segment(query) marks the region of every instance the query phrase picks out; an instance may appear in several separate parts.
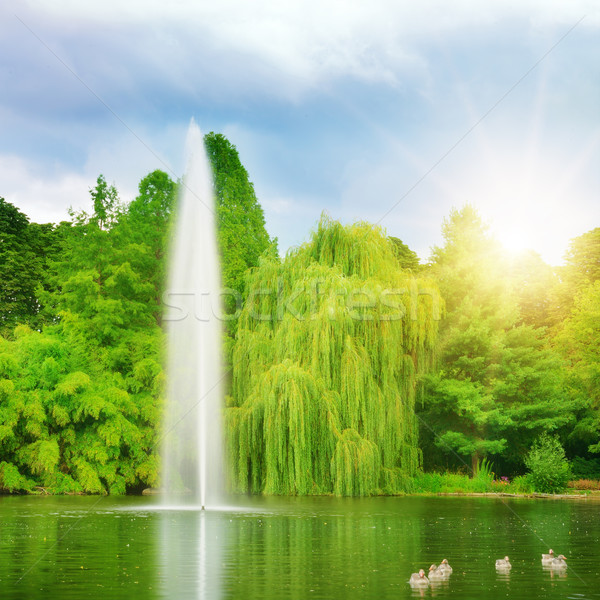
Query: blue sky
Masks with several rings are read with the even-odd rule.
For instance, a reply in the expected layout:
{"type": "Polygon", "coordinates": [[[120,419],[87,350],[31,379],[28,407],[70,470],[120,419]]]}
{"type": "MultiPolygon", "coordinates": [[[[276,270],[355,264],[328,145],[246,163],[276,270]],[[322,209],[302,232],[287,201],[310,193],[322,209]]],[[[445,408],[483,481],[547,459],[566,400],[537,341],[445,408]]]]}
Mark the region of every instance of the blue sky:
{"type": "Polygon", "coordinates": [[[124,201],[134,198],[140,178],[157,167],[178,178],[183,172],[185,132],[192,116],[203,130],[224,133],[237,147],[265,211],[268,231],[279,239],[281,251],[306,240],[323,210],[346,223],[361,219],[377,223],[427,258],[432,245],[441,243],[440,225],[451,209],[469,202],[478,208],[497,236],[510,248],[532,247],[551,263],[558,265],[570,239],[600,224],[600,8],[593,1],[413,2],[338,0],[245,1],[241,0],[119,1],[27,0],[0,7],[0,195],[38,222],[65,220],[68,207],[88,208],[89,190],[100,172],[117,187],[124,201]]]}

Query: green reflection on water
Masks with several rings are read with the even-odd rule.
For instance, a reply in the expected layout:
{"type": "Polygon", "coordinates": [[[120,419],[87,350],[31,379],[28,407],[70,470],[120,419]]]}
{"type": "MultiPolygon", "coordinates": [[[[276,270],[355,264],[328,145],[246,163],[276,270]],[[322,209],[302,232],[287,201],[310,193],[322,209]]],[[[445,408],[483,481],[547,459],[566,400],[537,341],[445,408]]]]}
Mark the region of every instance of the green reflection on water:
{"type": "Polygon", "coordinates": [[[246,498],[239,503],[245,507],[234,511],[155,510],[156,498],[108,498],[0,497],[0,598],[188,598],[218,600],[245,598],[409,598],[413,597],[466,598],[600,598],[597,580],[600,570],[600,505],[592,501],[545,501],[480,498],[386,498],[357,499],[315,498],[246,498]],[[412,590],[407,582],[411,573],[447,557],[454,570],[449,582],[424,590],[412,590]],[[551,547],[567,556],[569,566],[565,578],[542,568],[539,556],[551,547]],[[508,554],[514,567],[508,575],[495,573],[494,561],[508,554]]]}

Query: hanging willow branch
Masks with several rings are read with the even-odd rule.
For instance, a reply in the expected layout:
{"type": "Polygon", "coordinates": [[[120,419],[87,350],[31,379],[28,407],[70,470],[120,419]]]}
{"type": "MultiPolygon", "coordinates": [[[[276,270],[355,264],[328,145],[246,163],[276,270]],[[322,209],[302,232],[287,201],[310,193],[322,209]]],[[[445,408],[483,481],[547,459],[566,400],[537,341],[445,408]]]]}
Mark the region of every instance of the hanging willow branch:
{"type": "Polygon", "coordinates": [[[433,283],[400,270],[390,243],[381,229],[362,222],[346,227],[323,216],[310,242],[290,253],[283,262],[265,258],[247,277],[248,300],[242,311],[234,351],[233,398],[227,411],[228,446],[231,482],[236,490],[272,494],[309,494],[368,495],[399,490],[421,465],[414,410],[416,377],[430,364],[437,332],[439,296],[433,283]]]}

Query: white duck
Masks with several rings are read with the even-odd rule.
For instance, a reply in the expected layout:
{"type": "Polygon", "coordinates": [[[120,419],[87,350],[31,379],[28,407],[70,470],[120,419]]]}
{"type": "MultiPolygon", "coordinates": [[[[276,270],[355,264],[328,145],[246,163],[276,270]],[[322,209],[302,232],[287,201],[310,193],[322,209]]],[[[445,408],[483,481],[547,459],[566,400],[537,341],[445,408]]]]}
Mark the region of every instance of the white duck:
{"type": "Polygon", "coordinates": [[[554,551],[551,548],[547,554],[543,553],[542,556],[542,564],[545,565],[550,565],[550,564],[555,557],[554,556],[554,551]]]}
{"type": "Polygon", "coordinates": [[[508,556],[505,556],[504,559],[497,559],[495,563],[495,565],[496,569],[507,570],[511,569],[511,564],[508,556]]]}
{"type": "Polygon", "coordinates": [[[431,582],[436,581],[442,581],[447,579],[447,575],[438,567],[434,564],[432,564],[429,569],[428,577],[431,582]]]}
{"type": "Polygon", "coordinates": [[[449,576],[453,571],[452,567],[448,563],[447,559],[444,558],[438,567],[438,570],[440,570],[445,574],[443,575],[449,576]]]}
{"type": "Polygon", "coordinates": [[[429,586],[429,579],[425,575],[424,569],[420,569],[418,573],[412,573],[409,582],[411,585],[424,586],[429,586]]]}
{"type": "Polygon", "coordinates": [[[566,557],[562,554],[557,557],[553,559],[550,565],[552,569],[565,569],[567,568],[566,557]]]}

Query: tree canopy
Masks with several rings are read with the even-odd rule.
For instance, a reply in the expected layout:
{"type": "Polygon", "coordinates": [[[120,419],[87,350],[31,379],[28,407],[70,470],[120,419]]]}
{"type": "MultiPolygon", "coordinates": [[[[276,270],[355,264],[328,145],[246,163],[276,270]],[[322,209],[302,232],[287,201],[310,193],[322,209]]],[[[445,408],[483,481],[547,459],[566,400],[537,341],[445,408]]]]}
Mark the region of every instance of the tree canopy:
{"type": "MultiPolygon", "coordinates": [[[[252,493],[364,495],[405,491],[422,471],[447,468],[477,471],[484,458],[493,460],[496,472],[519,475],[530,462],[532,446],[548,439],[593,472],[600,446],[600,227],[573,238],[562,267],[549,266],[533,251],[508,256],[472,205],[452,210],[442,227],[443,241],[425,266],[406,244],[367,222],[345,226],[323,215],[309,242],[279,258],[276,241],[266,231],[263,211],[236,149],[222,134],[210,133],[204,138],[213,170],[219,241],[229,317],[225,337],[231,377],[225,411],[231,488],[252,493]]],[[[164,391],[163,295],[178,183],[158,169],[141,178],[137,198],[124,204],[116,188],[101,174],[89,191],[88,210],[72,213],[70,222],[36,225],[14,205],[0,197],[0,490],[36,490],[51,493],[126,493],[157,484],[160,460],[157,450],[164,391]]]]}
{"type": "MultiPolygon", "coordinates": [[[[140,180],[138,196],[129,204],[121,202],[117,189],[100,174],[90,192],[90,210],[73,213],[71,222],[58,226],[33,224],[12,205],[0,199],[0,487],[9,490],[38,488],[55,493],[124,493],[156,484],[160,462],[156,451],[163,399],[163,358],[164,336],[162,328],[163,295],[172,218],[178,187],[167,174],[157,169],[140,180]]],[[[228,155],[229,161],[214,163],[215,188],[220,192],[219,209],[224,216],[219,222],[225,265],[241,262],[243,266],[229,269],[229,285],[242,290],[244,269],[258,263],[258,255],[270,244],[260,206],[234,149],[224,137],[211,134],[205,138],[215,153],[228,155]],[[242,243],[246,238],[255,240],[250,246],[242,243]]]]}
{"type": "Polygon", "coordinates": [[[401,489],[421,465],[414,411],[416,380],[430,362],[435,345],[440,299],[435,285],[428,279],[419,279],[399,269],[392,245],[379,228],[363,223],[345,227],[323,216],[310,242],[288,255],[283,263],[266,257],[247,277],[249,299],[241,314],[233,356],[235,365],[232,397],[227,415],[231,475],[237,490],[278,494],[313,494],[364,495],[401,489]]]}
{"type": "Polygon", "coordinates": [[[432,451],[436,447],[446,453],[454,453],[454,463],[467,457],[474,473],[483,457],[502,455],[503,461],[518,465],[528,447],[540,432],[558,430],[573,420],[573,406],[566,393],[563,380],[561,359],[546,343],[543,330],[520,323],[525,315],[529,316],[526,303],[519,305],[519,294],[515,293],[509,264],[503,257],[500,246],[488,233],[487,227],[472,206],[451,212],[443,227],[445,246],[433,249],[431,274],[438,282],[447,306],[447,315],[440,325],[439,369],[425,377],[424,405],[421,412],[423,437],[432,451]]]}

